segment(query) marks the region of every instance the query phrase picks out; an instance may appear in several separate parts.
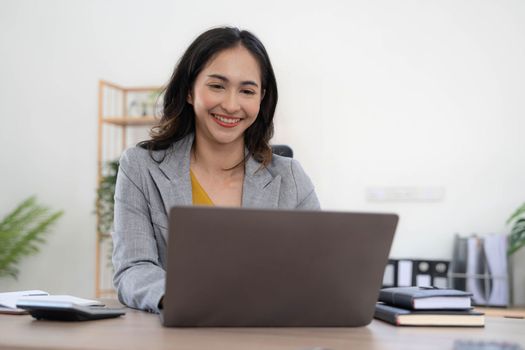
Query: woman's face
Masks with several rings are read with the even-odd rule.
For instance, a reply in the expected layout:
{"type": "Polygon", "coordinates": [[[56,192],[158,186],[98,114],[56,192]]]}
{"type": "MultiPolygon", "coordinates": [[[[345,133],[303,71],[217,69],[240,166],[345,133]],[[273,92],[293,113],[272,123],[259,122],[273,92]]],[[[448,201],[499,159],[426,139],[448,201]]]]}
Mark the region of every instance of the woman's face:
{"type": "Polygon", "coordinates": [[[253,124],[257,117],[263,95],[261,87],[260,67],[257,61],[247,49],[242,46],[238,46],[220,52],[210,60],[195,80],[192,93],[188,98],[188,102],[193,105],[196,118],[196,129],[197,137],[205,138],[213,143],[219,144],[244,143],[243,136],[246,129],[253,124]]]}

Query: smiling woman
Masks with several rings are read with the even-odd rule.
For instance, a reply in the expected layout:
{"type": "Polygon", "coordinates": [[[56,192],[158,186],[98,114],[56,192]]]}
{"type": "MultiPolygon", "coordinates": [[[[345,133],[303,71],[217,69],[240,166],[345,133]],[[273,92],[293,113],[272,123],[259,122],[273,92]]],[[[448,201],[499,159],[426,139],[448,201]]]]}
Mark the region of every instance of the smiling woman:
{"type": "Polygon", "coordinates": [[[121,157],[115,193],[114,240],[113,262],[115,269],[114,281],[121,302],[131,307],[157,312],[162,305],[165,277],[167,228],[168,224],[167,214],[173,205],[208,205],[261,208],[306,209],[319,209],[320,205],[312,183],[296,160],[273,155],[269,143],[273,133],[273,119],[278,97],[276,79],[267,53],[261,42],[250,32],[236,28],[224,27],[209,30],[202,34],[191,44],[178,63],[166,88],[164,96],[164,106],[160,123],[152,129],[151,139],[125,151],[121,157]]]}

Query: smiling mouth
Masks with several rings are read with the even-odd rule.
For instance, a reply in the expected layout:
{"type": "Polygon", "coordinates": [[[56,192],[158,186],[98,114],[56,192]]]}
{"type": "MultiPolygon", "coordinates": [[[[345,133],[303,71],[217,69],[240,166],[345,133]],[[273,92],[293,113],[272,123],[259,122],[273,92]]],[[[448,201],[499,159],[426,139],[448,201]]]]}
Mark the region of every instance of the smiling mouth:
{"type": "Polygon", "coordinates": [[[220,125],[226,127],[233,127],[239,124],[241,120],[241,118],[228,117],[221,115],[211,113],[211,115],[216,122],[220,125]]]}

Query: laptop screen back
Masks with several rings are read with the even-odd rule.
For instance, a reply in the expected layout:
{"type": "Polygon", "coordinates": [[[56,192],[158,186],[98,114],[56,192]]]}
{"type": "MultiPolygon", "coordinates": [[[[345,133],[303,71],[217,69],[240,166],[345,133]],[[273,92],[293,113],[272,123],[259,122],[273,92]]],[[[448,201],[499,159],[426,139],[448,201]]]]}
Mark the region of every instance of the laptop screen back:
{"type": "Polygon", "coordinates": [[[173,207],[170,213],[166,289],[162,319],[164,326],[363,326],[371,322],[398,218],[395,214],[383,214],[313,211],[264,210],[256,209],[200,207],[173,207]]]}

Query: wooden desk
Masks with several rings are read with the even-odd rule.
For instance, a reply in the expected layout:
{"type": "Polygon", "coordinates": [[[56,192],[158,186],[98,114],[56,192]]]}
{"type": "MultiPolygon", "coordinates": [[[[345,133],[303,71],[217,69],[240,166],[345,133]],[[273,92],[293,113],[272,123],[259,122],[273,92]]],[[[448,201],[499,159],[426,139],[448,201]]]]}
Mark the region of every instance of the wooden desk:
{"type": "Polygon", "coordinates": [[[485,328],[430,328],[396,327],[375,319],[368,327],[354,328],[169,328],[163,328],[157,315],[129,309],[124,317],[113,319],[84,322],[65,322],[37,321],[28,316],[0,315],[0,349],[134,349],[245,350],[253,349],[280,350],[371,349],[377,350],[386,349],[453,349],[454,340],[493,341],[504,341],[517,343],[525,348],[525,320],[505,318],[498,316],[487,316],[485,328]]]}

